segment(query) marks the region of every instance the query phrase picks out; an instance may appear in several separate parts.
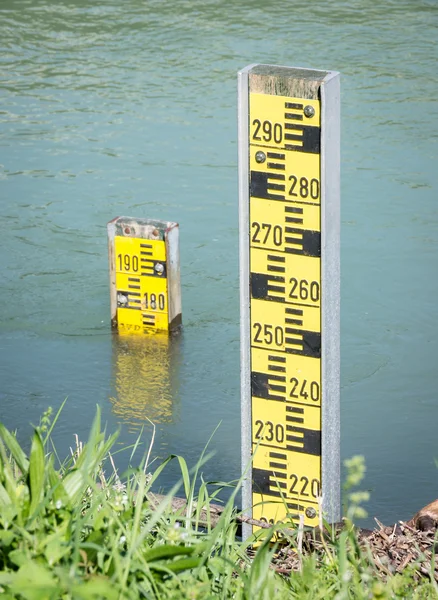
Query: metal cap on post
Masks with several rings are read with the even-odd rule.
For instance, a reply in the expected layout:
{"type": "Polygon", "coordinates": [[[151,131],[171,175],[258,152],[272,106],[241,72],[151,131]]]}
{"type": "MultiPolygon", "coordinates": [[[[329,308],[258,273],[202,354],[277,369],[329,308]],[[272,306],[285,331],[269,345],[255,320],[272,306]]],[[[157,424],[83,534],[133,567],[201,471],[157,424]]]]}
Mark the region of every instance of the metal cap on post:
{"type": "Polygon", "coordinates": [[[179,228],[178,223],[148,219],[137,219],[129,217],[118,217],[107,224],[110,273],[110,299],[112,327],[120,333],[135,333],[140,334],[159,331],[176,332],[181,326],[181,297],[179,247],[179,228]]]}
{"type": "MultiPolygon", "coordinates": [[[[266,522],[292,521],[314,526],[319,523],[321,500],[324,517],[333,522],[340,519],[339,336],[340,285],[339,260],[340,204],[340,157],[339,74],[335,72],[267,65],[252,65],[239,72],[239,167],[242,446],[242,468],[247,474],[243,488],[243,507],[247,515],[266,522]]],[[[244,536],[251,534],[251,527],[245,526],[244,536]]]]}

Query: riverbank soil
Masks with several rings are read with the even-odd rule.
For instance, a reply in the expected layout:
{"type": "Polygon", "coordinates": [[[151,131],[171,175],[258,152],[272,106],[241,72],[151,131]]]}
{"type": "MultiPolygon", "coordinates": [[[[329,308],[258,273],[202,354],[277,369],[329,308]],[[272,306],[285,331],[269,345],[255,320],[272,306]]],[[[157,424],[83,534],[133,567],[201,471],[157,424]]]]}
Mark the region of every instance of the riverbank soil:
{"type": "MultiPolygon", "coordinates": [[[[377,572],[384,578],[392,576],[402,572],[409,567],[414,571],[418,579],[424,577],[438,581],[438,565],[435,555],[438,550],[435,528],[424,531],[417,529],[406,523],[401,522],[389,527],[377,522],[377,526],[373,531],[357,529],[351,532],[355,535],[350,536],[350,546],[357,544],[356,550],[366,556],[369,562],[375,566],[377,572]]],[[[320,535],[314,532],[305,532],[303,538],[302,555],[316,554],[317,559],[323,560],[330,551],[331,543],[335,544],[342,530],[339,530],[334,538],[327,534],[324,541],[320,535]]],[[[295,546],[288,545],[280,548],[273,561],[273,568],[278,572],[284,574],[300,570],[302,562],[295,546]]]]}

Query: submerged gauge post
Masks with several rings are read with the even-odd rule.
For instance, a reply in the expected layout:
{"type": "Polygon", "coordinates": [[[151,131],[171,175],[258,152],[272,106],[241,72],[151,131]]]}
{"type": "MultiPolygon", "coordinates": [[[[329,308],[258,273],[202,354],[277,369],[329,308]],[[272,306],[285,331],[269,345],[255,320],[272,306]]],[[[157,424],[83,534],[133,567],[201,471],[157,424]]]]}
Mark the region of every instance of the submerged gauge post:
{"type": "Polygon", "coordinates": [[[178,223],[148,219],[137,219],[129,217],[118,217],[107,224],[110,276],[110,302],[112,327],[120,333],[142,334],[161,331],[174,332],[181,327],[181,295],[179,249],[179,228],[178,223]]]}
{"type": "MultiPolygon", "coordinates": [[[[307,526],[318,526],[321,506],[325,520],[334,522],[340,519],[340,430],[339,415],[340,321],[340,76],[337,72],[252,64],[238,73],[239,173],[241,360],[243,507],[247,515],[267,523],[299,521],[301,516],[307,526]]],[[[251,535],[252,526],[244,526],[244,536],[251,535]]]]}

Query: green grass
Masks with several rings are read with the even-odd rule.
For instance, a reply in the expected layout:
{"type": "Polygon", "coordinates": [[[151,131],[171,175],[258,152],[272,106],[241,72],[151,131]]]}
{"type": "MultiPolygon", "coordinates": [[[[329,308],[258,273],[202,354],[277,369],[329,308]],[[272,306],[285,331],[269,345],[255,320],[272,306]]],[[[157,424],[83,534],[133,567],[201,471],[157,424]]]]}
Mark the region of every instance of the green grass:
{"type": "MultiPolygon", "coordinates": [[[[301,569],[283,576],[274,569],[277,545],[272,543],[277,527],[258,532],[259,542],[254,552],[247,552],[254,540],[239,541],[236,537],[235,498],[240,486],[235,486],[216,527],[205,525],[205,514],[201,525],[201,508],[213,501],[224,484],[209,484],[203,480],[201,470],[208,457],[205,450],[194,470],[189,470],[183,457],[171,456],[152,473],[148,473],[150,448],[139,467],[130,469],[122,486],[113,467],[111,453],[118,434],[106,435],[102,428],[98,409],[87,443],[79,444],[72,456],[60,461],[51,443],[51,433],[59,414],[52,421],[50,412],[46,413],[33,434],[29,456],[24,452],[13,434],[0,424],[0,593],[3,600],[18,598],[28,600],[149,598],[154,599],[191,599],[228,598],[247,600],[297,599],[398,598],[428,599],[437,597],[435,586],[426,579],[419,580],[414,568],[382,580],[367,552],[359,548],[353,528],[347,526],[341,534],[326,541],[322,551],[301,555],[298,551],[295,536],[291,536],[290,542],[301,569]],[[148,498],[152,486],[169,461],[179,462],[181,479],[156,509],[148,498]],[[185,496],[189,513],[172,511],[171,502],[174,495],[185,496]]],[[[361,467],[357,460],[349,468],[349,485],[358,483],[361,467]]],[[[352,495],[352,510],[346,515],[350,520],[364,497],[352,495]]]]}

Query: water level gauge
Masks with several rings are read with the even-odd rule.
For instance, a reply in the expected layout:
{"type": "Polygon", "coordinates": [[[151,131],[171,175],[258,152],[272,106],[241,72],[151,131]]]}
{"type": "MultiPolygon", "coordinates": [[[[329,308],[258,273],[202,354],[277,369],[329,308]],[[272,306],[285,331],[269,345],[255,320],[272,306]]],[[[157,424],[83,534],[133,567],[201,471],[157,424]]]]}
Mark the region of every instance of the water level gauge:
{"type": "Polygon", "coordinates": [[[269,522],[304,520],[305,525],[317,526],[321,502],[326,519],[338,521],[340,509],[339,486],[339,73],[255,64],[239,72],[239,167],[242,388],[242,435],[243,469],[252,474],[245,479],[243,494],[244,508],[256,519],[269,522]]]}

